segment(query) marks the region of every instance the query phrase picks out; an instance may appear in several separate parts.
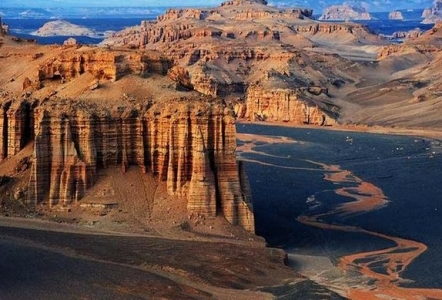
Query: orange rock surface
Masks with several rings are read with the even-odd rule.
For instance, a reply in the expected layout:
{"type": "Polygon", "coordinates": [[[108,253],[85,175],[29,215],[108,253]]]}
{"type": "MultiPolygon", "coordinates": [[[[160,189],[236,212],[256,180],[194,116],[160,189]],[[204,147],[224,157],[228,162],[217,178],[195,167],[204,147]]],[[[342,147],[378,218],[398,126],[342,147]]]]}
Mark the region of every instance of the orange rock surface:
{"type": "Polygon", "coordinates": [[[232,109],[224,105],[221,99],[209,97],[182,88],[181,77],[169,75],[175,82],[166,76],[173,63],[157,52],[147,51],[116,51],[75,46],[31,46],[24,49],[8,38],[5,47],[15,55],[2,58],[2,71],[7,70],[15,80],[2,82],[2,94],[0,98],[0,159],[5,161],[13,158],[29,144],[33,144],[29,180],[24,201],[32,205],[47,204],[52,207],[73,205],[81,202],[87,193],[99,180],[100,170],[119,165],[123,173],[134,167],[151,174],[166,185],[168,194],[186,199],[188,212],[212,218],[222,213],[231,224],[240,225],[249,231],[254,232],[253,212],[247,180],[236,162],[235,118],[232,109]],[[21,62],[17,64],[16,56],[22,57],[21,62]]]}

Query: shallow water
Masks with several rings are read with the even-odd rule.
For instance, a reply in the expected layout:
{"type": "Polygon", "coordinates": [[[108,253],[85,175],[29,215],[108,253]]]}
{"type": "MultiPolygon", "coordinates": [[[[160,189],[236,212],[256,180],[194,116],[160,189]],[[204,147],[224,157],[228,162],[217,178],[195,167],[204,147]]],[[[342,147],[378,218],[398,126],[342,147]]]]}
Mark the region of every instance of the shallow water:
{"type": "MultiPolygon", "coordinates": [[[[237,153],[244,162],[252,189],[255,213],[257,234],[264,236],[270,245],[284,248],[289,252],[326,256],[335,262],[342,256],[376,250],[396,245],[393,241],[382,237],[383,235],[415,241],[426,245],[428,249],[412,261],[401,274],[402,279],[413,280],[405,285],[422,288],[442,288],[442,262],[437,259],[442,250],[442,241],[439,236],[442,231],[442,189],[441,172],[442,158],[440,141],[416,137],[295,128],[248,124],[238,124],[237,129],[238,133],[279,136],[291,139],[297,142],[261,143],[253,148],[254,152],[247,151],[237,153]],[[388,204],[373,211],[353,214],[330,214],[322,216],[321,221],[334,226],[353,226],[364,231],[372,231],[375,235],[357,232],[347,232],[308,226],[297,221],[300,216],[317,216],[335,210],[340,203],[347,203],[355,199],[338,195],[335,189],[355,186],[350,182],[332,182],[324,179],[326,173],[317,163],[340,166],[341,170],[347,170],[362,180],[380,189],[388,199],[388,204]]],[[[373,269],[381,274],[386,272],[378,261],[373,264],[373,269]]],[[[352,190],[355,196],[364,196],[364,193],[356,193],[352,190]]],[[[399,252],[405,250],[392,250],[392,254],[399,252]]]]}

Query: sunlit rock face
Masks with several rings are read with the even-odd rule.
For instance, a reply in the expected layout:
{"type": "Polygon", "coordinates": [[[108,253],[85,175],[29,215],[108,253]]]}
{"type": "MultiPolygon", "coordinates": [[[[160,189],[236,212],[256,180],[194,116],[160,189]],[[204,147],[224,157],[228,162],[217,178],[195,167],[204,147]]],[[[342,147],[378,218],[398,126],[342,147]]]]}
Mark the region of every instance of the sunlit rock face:
{"type": "Polygon", "coordinates": [[[433,7],[424,10],[422,16],[423,20],[422,23],[425,24],[432,24],[437,23],[442,21],[442,1],[440,0],[435,0],[433,3],[433,7]]]}
{"type": "MultiPolygon", "coordinates": [[[[124,174],[129,168],[137,168],[164,183],[169,194],[187,200],[188,212],[213,217],[223,214],[230,223],[241,226],[250,231],[254,232],[254,218],[247,178],[236,160],[235,116],[233,110],[225,105],[221,98],[209,97],[179,85],[183,75],[173,76],[170,70],[173,62],[156,52],[114,51],[99,49],[83,49],[77,45],[67,45],[56,48],[36,48],[37,54],[27,53],[22,63],[27,65],[26,73],[11,82],[10,91],[2,91],[0,102],[0,162],[12,159],[31,144],[33,149],[29,162],[28,183],[25,202],[30,205],[67,206],[81,202],[88,190],[98,182],[100,170],[112,167],[119,166],[124,174]]],[[[14,63],[13,57],[2,59],[5,64],[14,63]]]]}
{"type": "Polygon", "coordinates": [[[325,9],[324,13],[319,17],[319,20],[371,20],[372,18],[370,14],[362,7],[358,7],[352,6],[345,4],[341,5],[334,5],[329,7],[325,9]]]}

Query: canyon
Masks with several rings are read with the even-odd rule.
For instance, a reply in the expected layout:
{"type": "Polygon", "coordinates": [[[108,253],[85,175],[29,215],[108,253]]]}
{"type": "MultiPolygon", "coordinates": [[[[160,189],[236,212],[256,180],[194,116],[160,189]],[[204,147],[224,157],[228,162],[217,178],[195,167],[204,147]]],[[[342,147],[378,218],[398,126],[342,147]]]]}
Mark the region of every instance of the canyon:
{"type": "MultiPolygon", "coordinates": [[[[0,138],[1,149],[0,156],[3,161],[11,160],[32,143],[32,155],[26,157],[26,166],[20,167],[18,171],[28,172],[29,180],[9,184],[29,184],[18,193],[20,199],[29,205],[70,206],[81,202],[88,190],[98,181],[100,170],[113,166],[120,166],[122,172],[135,167],[165,183],[168,194],[187,199],[187,210],[192,213],[213,217],[221,214],[234,225],[239,225],[252,232],[254,228],[253,213],[246,178],[235,159],[235,118],[232,110],[225,106],[220,99],[207,97],[194,92],[179,92],[180,87],[166,76],[173,62],[156,52],[122,52],[92,49],[74,46],[40,47],[36,45],[26,49],[26,54],[18,52],[2,58],[2,73],[14,79],[3,84],[2,95],[0,125],[2,134],[0,138]],[[165,92],[160,94],[149,85],[161,82],[165,92]],[[129,80],[133,86],[131,92],[114,83],[129,84],[125,80],[129,80]],[[16,63],[17,57],[21,58],[21,64],[16,63]]],[[[2,50],[16,48],[12,40],[10,45],[3,45],[2,50]]]]}
{"type": "MultiPolygon", "coordinates": [[[[61,45],[37,45],[32,41],[9,36],[7,25],[2,25],[0,33],[0,201],[3,216],[36,217],[61,223],[70,223],[121,234],[135,234],[152,239],[165,239],[154,246],[158,250],[169,238],[181,249],[205,258],[205,263],[194,265],[186,254],[168,248],[165,260],[177,257],[187,264],[182,269],[172,264],[141,266],[160,273],[189,288],[193,278],[208,285],[203,289],[219,296],[224,293],[216,288],[219,278],[232,297],[242,296],[245,300],[266,294],[258,287],[267,287],[266,293],[276,295],[294,282],[306,281],[283,264],[288,261],[283,251],[266,248],[263,240],[256,236],[252,194],[243,161],[237,159],[237,121],[352,128],[367,130],[373,126],[394,126],[404,128],[442,128],[442,116],[439,111],[442,104],[441,81],[438,71],[442,63],[441,25],[437,24],[428,32],[408,34],[405,43],[393,44],[372,33],[367,26],[350,22],[320,22],[312,19],[313,10],[301,8],[278,8],[267,5],[267,1],[232,0],[213,8],[170,9],[153,21],[146,21],[111,35],[98,46],[81,45],[74,41],[61,45]],[[217,248],[217,242],[234,244],[247,262],[230,263],[229,245],[217,248]],[[227,269],[209,270],[207,278],[193,270],[218,264],[227,269]],[[229,286],[229,271],[242,281],[237,287],[229,286]],[[264,263],[253,269],[252,252],[264,263]],[[199,249],[198,242],[208,242],[207,253],[199,249]],[[248,270],[254,270],[252,281],[247,280],[248,270]],[[185,239],[196,241],[189,249],[185,239]]],[[[68,248],[93,257],[103,257],[90,250],[79,249],[70,243],[68,248]]],[[[316,217],[304,221],[318,227],[322,226],[316,217]]],[[[109,262],[121,262],[117,257],[111,257],[109,262]]],[[[185,290],[188,296],[198,292],[185,290]]],[[[61,249],[64,243],[54,242],[61,249]]],[[[43,237],[38,243],[47,244],[43,237]]]]}
{"type": "Polygon", "coordinates": [[[113,34],[98,47],[84,46],[74,42],[59,46],[40,46],[7,35],[7,30],[3,28],[0,55],[2,62],[0,137],[0,158],[6,162],[31,146],[34,150],[14,168],[26,173],[29,183],[9,183],[8,186],[17,186],[15,195],[27,204],[67,207],[81,203],[83,199],[98,198],[87,193],[100,181],[103,171],[112,166],[119,166],[124,174],[133,166],[165,183],[167,194],[185,199],[188,212],[213,217],[222,215],[232,224],[254,231],[252,202],[246,176],[235,156],[235,121],[281,122],[297,125],[335,126],[341,124],[420,126],[439,126],[442,122],[435,107],[442,104],[438,91],[439,81],[431,71],[440,65],[439,23],[428,32],[412,36],[402,45],[390,45],[361,24],[319,22],[312,19],[312,9],[281,9],[269,6],[266,1],[225,1],[218,7],[207,9],[170,9],[153,21],[142,21],[140,25],[113,34]]]}
{"type": "Polygon", "coordinates": [[[426,85],[434,80],[429,78],[428,67],[437,68],[440,56],[439,25],[425,33],[417,31],[398,32],[394,36],[408,39],[402,44],[397,46],[373,33],[367,27],[358,23],[317,21],[312,19],[312,11],[307,9],[285,9],[269,6],[262,1],[228,1],[218,7],[207,9],[171,9],[153,21],[144,21],[138,26],[131,27],[116,33],[103,41],[102,45],[107,47],[155,50],[165,53],[176,62],[172,74],[182,85],[207,95],[224,97],[225,101],[234,108],[235,114],[240,120],[285,122],[296,125],[309,124],[323,125],[348,124],[425,127],[429,124],[438,127],[441,121],[433,107],[441,104],[436,85],[428,90],[426,85]]]}
{"type": "Polygon", "coordinates": [[[108,47],[156,50],[165,53],[175,61],[176,65],[172,70],[174,77],[183,85],[207,95],[224,97],[229,105],[234,106],[237,117],[249,120],[278,120],[295,124],[308,124],[327,125],[334,124],[339,114],[339,106],[329,92],[342,86],[348,79],[343,76],[343,72],[337,71],[325,65],[335,65],[337,69],[345,69],[349,63],[331,55],[327,60],[321,57],[315,50],[334,38],[347,45],[382,43],[380,39],[369,32],[365,26],[352,23],[325,23],[312,20],[312,11],[307,9],[280,9],[266,5],[266,1],[226,1],[219,7],[208,9],[171,9],[153,21],[144,21],[138,26],[130,27],[114,34],[103,41],[102,45],[108,47]],[[251,105],[260,102],[271,109],[269,111],[261,105],[251,105]],[[260,95],[266,90],[265,99],[260,99],[260,95]]]}

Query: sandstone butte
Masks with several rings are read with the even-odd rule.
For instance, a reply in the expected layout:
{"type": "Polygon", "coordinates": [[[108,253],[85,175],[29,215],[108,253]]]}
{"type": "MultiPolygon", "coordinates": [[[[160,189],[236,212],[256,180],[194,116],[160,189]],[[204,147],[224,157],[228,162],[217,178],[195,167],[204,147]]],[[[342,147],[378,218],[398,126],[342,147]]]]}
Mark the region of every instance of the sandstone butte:
{"type": "Polygon", "coordinates": [[[95,32],[85,27],[74,24],[64,20],[56,20],[45,23],[41,28],[31,34],[39,36],[46,36],[44,37],[53,36],[96,36],[95,32]]]}
{"type": "Polygon", "coordinates": [[[398,10],[394,10],[389,13],[388,18],[391,20],[403,20],[404,18],[402,12],[398,10]]]}
{"type": "Polygon", "coordinates": [[[442,1],[440,0],[434,0],[433,2],[433,6],[432,8],[428,8],[423,11],[422,16],[423,20],[422,23],[427,24],[433,24],[442,21],[442,1]]]}
{"type": "Polygon", "coordinates": [[[353,6],[346,4],[340,5],[333,5],[325,9],[323,13],[319,18],[319,20],[337,20],[341,21],[348,20],[371,20],[372,16],[366,10],[364,7],[357,6],[353,6]]]}

